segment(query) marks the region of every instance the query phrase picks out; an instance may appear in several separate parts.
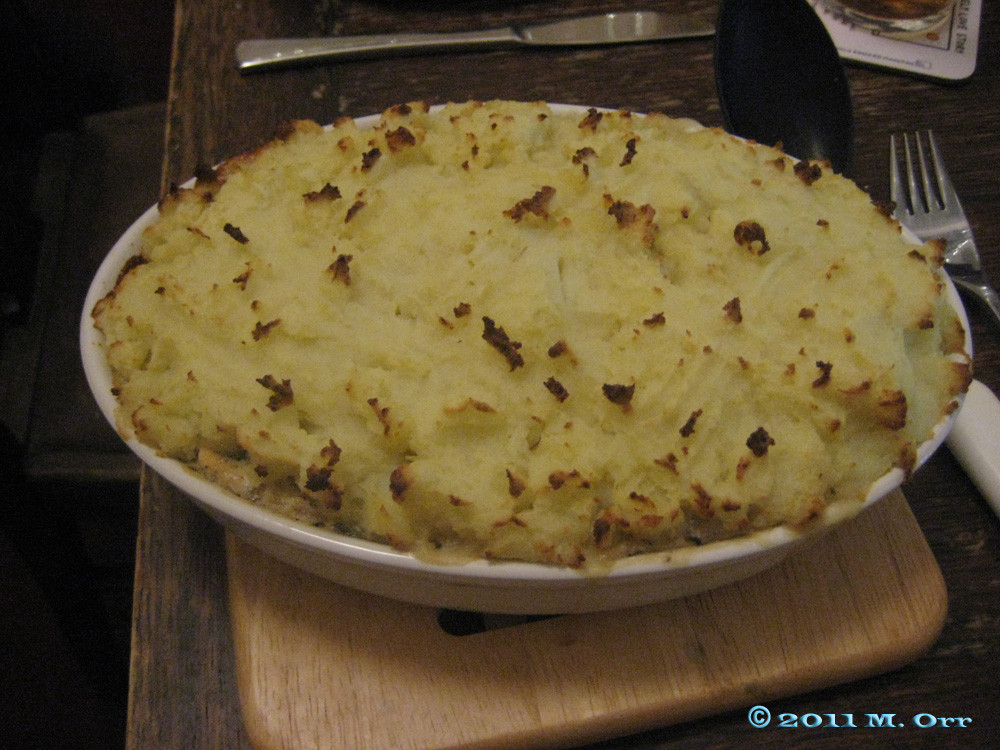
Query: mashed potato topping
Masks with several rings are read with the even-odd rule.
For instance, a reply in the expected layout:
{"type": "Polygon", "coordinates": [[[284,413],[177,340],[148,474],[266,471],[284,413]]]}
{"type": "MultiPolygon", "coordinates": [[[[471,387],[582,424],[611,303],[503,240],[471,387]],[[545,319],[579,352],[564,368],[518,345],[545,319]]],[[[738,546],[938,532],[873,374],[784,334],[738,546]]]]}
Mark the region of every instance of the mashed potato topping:
{"type": "Polygon", "coordinates": [[[119,405],[118,428],[252,501],[309,524],[393,545],[432,559],[515,559],[579,567],[641,553],[742,535],[777,525],[805,526],[831,503],[860,504],[874,481],[894,467],[912,470],[916,447],[951,409],[970,378],[961,323],[941,294],[938,247],[909,245],[894,222],[851,182],[830,170],[686,121],[620,112],[553,112],[543,104],[469,102],[431,110],[420,104],[394,106],[371,131],[346,118],[328,129],[296,121],[265,147],[229,161],[160,201],[161,218],[144,234],[144,246],[92,314],[105,339],[119,405]]]}

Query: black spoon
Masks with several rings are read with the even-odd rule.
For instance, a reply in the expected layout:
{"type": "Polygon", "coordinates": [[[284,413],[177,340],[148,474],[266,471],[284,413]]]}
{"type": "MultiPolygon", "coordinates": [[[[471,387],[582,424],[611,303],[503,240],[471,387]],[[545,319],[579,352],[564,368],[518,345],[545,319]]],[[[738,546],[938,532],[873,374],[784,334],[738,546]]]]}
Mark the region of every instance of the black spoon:
{"type": "Polygon", "coordinates": [[[782,144],[783,150],[795,158],[812,160],[828,159],[837,173],[849,175],[852,167],[853,149],[853,118],[849,87],[838,52],[826,28],[810,4],[804,0],[721,0],[717,24],[715,47],[716,82],[726,131],[768,145],[782,144]]]}

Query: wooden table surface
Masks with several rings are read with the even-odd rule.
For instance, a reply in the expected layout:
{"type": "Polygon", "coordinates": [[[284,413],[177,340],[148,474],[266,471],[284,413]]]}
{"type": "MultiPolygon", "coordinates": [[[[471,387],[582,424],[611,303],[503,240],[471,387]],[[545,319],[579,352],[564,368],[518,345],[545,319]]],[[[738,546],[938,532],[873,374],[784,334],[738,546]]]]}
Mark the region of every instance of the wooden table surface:
{"type": "MultiPolygon", "coordinates": [[[[585,12],[620,10],[622,3],[576,0],[505,3],[470,0],[394,3],[371,0],[177,0],[163,184],[185,181],[199,165],[211,164],[262,143],[283,120],[308,118],[323,122],[378,112],[400,101],[438,102],[500,98],[560,101],[693,117],[708,125],[722,125],[713,76],[713,41],[708,38],[610,48],[498,51],[354,62],[242,76],[234,67],[234,45],[243,38],[477,28],[585,12]]],[[[972,719],[964,729],[810,729],[752,728],[742,710],[601,744],[603,748],[675,748],[872,746],[996,747],[1000,728],[1000,524],[948,451],[940,450],[906,487],[906,495],[946,579],[950,609],[940,640],[926,655],[900,671],[768,704],[773,713],[936,715],[972,719]]],[[[128,746],[135,748],[248,748],[236,691],[222,531],[184,497],[170,491],[142,492],[136,568],[128,746]]],[[[888,134],[933,127],[944,151],[993,283],[1000,284],[1000,6],[984,3],[977,70],[968,81],[951,85],[853,65],[848,68],[855,113],[855,180],[877,199],[887,199],[888,134]]],[[[977,305],[970,304],[977,377],[1000,393],[1000,331],[977,305]]],[[[644,8],[714,8],[709,0],[649,1],[644,8]]],[[[146,474],[146,489],[159,480],[146,474]]]]}

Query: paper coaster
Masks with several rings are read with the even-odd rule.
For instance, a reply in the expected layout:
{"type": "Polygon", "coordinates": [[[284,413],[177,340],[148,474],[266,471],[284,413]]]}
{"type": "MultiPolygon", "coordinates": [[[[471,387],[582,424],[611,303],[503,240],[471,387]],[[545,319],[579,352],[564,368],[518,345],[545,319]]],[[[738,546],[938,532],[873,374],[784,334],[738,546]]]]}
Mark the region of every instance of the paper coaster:
{"type": "Polygon", "coordinates": [[[919,33],[901,34],[883,34],[859,27],[841,18],[818,0],[809,0],[826,26],[840,54],[843,59],[879,67],[897,70],[925,77],[954,81],[959,81],[969,77],[975,70],[977,58],[982,0],[959,0],[950,14],[937,26],[919,33]]]}

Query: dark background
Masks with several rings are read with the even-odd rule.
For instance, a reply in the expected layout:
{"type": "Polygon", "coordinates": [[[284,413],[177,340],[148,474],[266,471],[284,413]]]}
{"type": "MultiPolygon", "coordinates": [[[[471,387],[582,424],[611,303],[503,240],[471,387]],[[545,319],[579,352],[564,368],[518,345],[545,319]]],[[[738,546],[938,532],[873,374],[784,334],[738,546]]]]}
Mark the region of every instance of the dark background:
{"type": "Polygon", "coordinates": [[[110,748],[123,746],[127,703],[129,646],[139,469],[88,399],[77,348],[77,326],[89,275],[119,233],[158,196],[173,20],[173,0],[4,0],[0,5],[0,374],[0,732],[5,746],[23,748],[110,748]]]}

